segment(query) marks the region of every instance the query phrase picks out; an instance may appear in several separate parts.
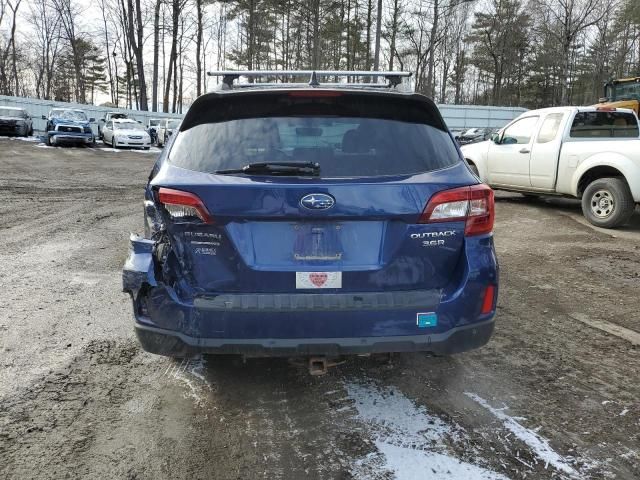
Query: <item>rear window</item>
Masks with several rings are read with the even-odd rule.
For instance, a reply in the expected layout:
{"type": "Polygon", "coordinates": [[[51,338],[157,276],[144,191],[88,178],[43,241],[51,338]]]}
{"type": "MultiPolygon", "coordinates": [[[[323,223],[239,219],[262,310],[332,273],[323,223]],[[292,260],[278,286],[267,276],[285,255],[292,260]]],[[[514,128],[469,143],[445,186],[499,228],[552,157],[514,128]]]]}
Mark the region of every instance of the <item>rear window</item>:
{"type": "Polygon", "coordinates": [[[625,112],[612,112],[595,111],[591,112],[579,112],[575,117],[570,132],[570,136],[574,138],[621,138],[638,137],[640,133],[635,115],[625,112]]]}
{"type": "Polygon", "coordinates": [[[247,108],[241,108],[239,104],[222,101],[219,109],[201,107],[204,113],[189,112],[183,124],[186,129],[177,135],[168,160],[178,167],[210,173],[220,170],[237,169],[254,162],[316,162],[320,164],[320,176],[325,178],[364,177],[416,174],[451,166],[460,160],[453,141],[446,131],[438,126],[439,118],[434,118],[416,102],[391,103],[389,97],[339,99],[332,107],[332,99],[301,100],[262,98],[256,96],[246,103],[247,108]],[[221,119],[223,111],[239,118],[221,119]]]}

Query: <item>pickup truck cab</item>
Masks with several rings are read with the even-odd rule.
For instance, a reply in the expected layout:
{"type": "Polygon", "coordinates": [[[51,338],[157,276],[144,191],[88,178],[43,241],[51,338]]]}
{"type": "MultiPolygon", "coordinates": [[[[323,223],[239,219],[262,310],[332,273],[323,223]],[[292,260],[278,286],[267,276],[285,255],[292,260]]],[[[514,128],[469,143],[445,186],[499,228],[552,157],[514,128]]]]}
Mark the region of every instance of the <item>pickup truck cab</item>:
{"type": "Polygon", "coordinates": [[[472,169],[480,179],[494,188],[534,195],[557,195],[581,198],[583,214],[591,224],[605,228],[614,228],[627,223],[640,199],[640,131],[637,118],[633,110],[595,107],[556,107],[525,112],[493,136],[491,140],[461,147],[461,151],[472,169]]]}
{"type": "Polygon", "coordinates": [[[178,129],[181,122],[181,120],[175,119],[162,119],[158,127],[156,127],[157,136],[156,138],[157,146],[162,147],[166,145],[174,131],[178,129]]]}
{"type": "Polygon", "coordinates": [[[98,125],[98,138],[102,140],[104,136],[103,131],[104,127],[106,123],[112,120],[119,119],[129,119],[129,117],[126,113],[120,112],[106,112],[104,117],[99,120],[98,125]]]}

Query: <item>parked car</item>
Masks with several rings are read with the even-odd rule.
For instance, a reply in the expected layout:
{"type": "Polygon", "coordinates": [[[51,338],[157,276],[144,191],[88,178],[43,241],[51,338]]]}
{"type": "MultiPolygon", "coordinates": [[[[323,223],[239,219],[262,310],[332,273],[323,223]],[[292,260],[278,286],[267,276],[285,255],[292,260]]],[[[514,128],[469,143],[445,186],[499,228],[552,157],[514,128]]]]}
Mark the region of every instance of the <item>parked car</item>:
{"type": "Polygon", "coordinates": [[[150,135],[152,144],[157,144],[158,134],[158,130],[160,125],[162,121],[162,119],[148,119],[147,124],[147,131],[150,135]]]}
{"type": "Polygon", "coordinates": [[[98,125],[98,138],[103,140],[103,133],[102,131],[107,122],[114,119],[127,119],[129,118],[128,114],[120,112],[106,112],[104,117],[99,120],[98,125]]]}
{"type": "Polygon", "coordinates": [[[94,122],[95,118],[88,118],[86,114],[83,110],[77,109],[55,108],[50,111],[48,115],[43,115],[42,119],[47,121],[45,129],[45,140],[47,145],[56,145],[64,143],[87,144],[95,144],[95,138],[90,123],[94,122]]]}
{"type": "Polygon", "coordinates": [[[463,146],[462,151],[469,164],[481,180],[495,188],[537,195],[562,195],[581,199],[583,214],[590,223],[599,227],[612,228],[626,224],[640,201],[640,134],[637,118],[633,110],[589,107],[559,107],[526,112],[510,123],[489,141],[463,146]]]}
{"type": "Polygon", "coordinates": [[[115,119],[107,121],[103,129],[103,140],[105,145],[109,145],[114,148],[118,148],[123,147],[149,149],[151,145],[151,140],[149,134],[145,131],[144,126],[134,120],[126,119],[115,119]]]}
{"type": "Polygon", "coordinates": [[[29,115],[27,111],[21,108],[0,106],[0,135],[8,135],[29,136],[33,135],[33,124],[31,116],[29,115]]]}
{"type": "Polygon", "coordinates": [[[457,140],[460,145],[464,145],[484,141],[490,139],[492,134],[496,133],[498,129],[488,128],[474,128],[467,131],[460,135],[457,140]]]}
{"type": "Polygon", "coordinates": [[[465,351],[485,344],[492,334],[498,286],[498,268],[493,240],[494,206],[493,190],[478,181],[460,155],[435,104],[428,97],[395,89],[391,84],[388,89],[332,85],[261,88],[259,84],[209,93],[196,99],[150,174],[145,193],[145,237],[132,235],[129,255],[123,270],[123,289],[131,294],[137,336],[145,351],[176,357],[199,353],[287,356],[320,356],[319,364],[331,356],[380,352],[427,351],[443,354],[465,351]]]}
{"type": "Polygon", "coordinates": [[[162,147],[168,142],[170,138],[173,133],[179,126],[181,121],[176,119],[163,119],[157,129],[157,146],[162,147]]]}

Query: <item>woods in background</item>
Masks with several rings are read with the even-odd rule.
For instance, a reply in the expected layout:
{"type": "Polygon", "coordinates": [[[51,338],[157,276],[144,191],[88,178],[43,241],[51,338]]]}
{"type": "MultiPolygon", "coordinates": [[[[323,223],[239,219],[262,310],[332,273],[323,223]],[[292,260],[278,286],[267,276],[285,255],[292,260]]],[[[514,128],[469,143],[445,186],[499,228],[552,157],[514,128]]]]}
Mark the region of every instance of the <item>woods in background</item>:
{"type": "Polygon", "coordinates": [[[0,0],[0,94],[89,103],[108,98],[113,106],[179,113],[197,96],[211,88],[216,80],[205,76],[208,69],[267,69],[412,70],[415,89],[442,103],[537,107],[565,104],[593,104],[602,94],[602,86],[606,79],[640,75],[640,0],[160,0],[0,0]]]}

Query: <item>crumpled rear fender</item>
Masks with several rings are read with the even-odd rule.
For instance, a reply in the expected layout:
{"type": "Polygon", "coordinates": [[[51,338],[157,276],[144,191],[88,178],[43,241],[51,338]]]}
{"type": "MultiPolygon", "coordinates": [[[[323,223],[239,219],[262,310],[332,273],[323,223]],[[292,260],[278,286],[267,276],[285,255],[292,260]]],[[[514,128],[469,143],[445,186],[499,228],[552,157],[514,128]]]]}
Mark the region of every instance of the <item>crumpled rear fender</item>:
{"type": "Polygon", "coordinates": [[[153,249],[155,245],[155,241],[141,237],[135,234],[131,234],[130,239],[130,247],[129,254],[123,269],[123,291],[128,292],[134,295],[146,284],[150,286],[157,286],[154,270],[154,266],[153,249]]]}

